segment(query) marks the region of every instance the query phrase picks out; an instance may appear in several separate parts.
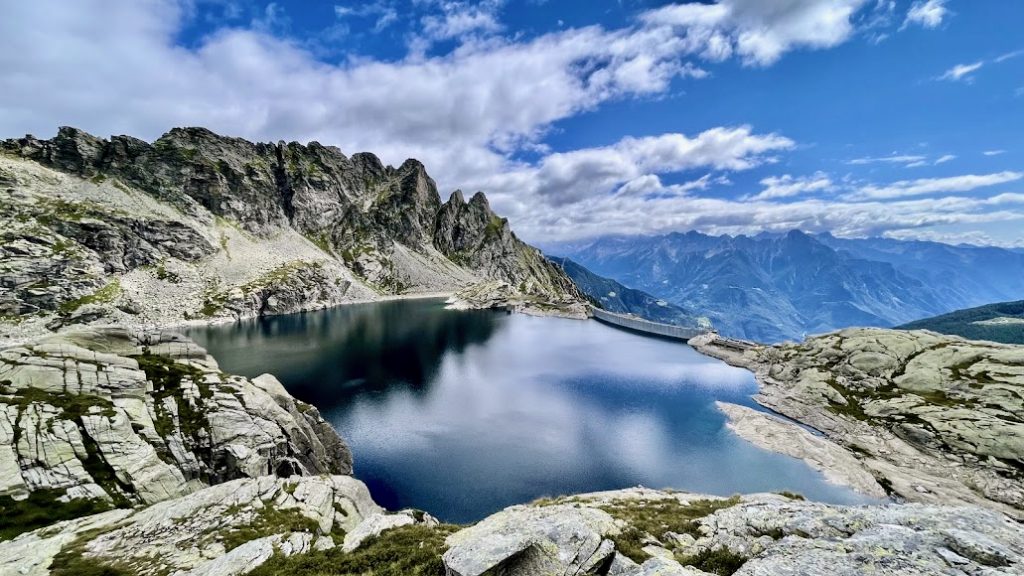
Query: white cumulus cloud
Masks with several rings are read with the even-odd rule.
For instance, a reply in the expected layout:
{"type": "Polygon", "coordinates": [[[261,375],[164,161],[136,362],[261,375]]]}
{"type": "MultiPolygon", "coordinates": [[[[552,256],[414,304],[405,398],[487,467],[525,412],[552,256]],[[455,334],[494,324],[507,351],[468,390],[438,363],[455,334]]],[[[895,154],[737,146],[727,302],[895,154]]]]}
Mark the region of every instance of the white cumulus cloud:
{"type": "Polygon", "coordinates": [[[774,176],[763,179],[759,182],[765,188],[759,193],[748,198],[751,200],[756,201],[785,198],[789,198],[810,193],[831,190],[834,186],[833,181],[825,174],[820,172],[808,177],[794,177],[790,175],[774,176]]]}
{"type": "Polygon", "coordinates": [[[946,6],[948,0],[918,0],[913,3],[908,11],[903,27],[913,24],[919,25],[926,28],[935,28],[941,25],[944,19],[950,14],[950,10],[946,6]]]}
{"type": "Polygon", "coordinates": [[[671,5],[646,13],[642,19],[650,25],[668,25],[680,30],[681,40],[710,60],[722,60],[736,53],[749,65],[768,65],[778,60],[785,52],[798,48],[828,48],[845,42],[854,33],[853,16],[866,4],[867,0],[791,0],[768,2],[761,0],[721,0],[713,4],[688,3],[671,5]]]}

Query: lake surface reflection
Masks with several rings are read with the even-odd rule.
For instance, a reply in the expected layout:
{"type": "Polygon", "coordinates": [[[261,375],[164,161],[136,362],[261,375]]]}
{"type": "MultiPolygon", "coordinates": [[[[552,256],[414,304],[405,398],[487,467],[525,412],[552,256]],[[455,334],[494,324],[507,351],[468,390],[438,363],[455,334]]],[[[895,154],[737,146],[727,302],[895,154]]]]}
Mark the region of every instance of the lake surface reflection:
{"type": "Polygon", "coordinates": [[[273,372],[293,395],[315,405],[352,446],[357,476],[368,484],[377,502],[389,508],[419,507],[449,522],[472,522],[508,505],[548,496],[642,485],[725,495],[741,492],[792,490],[813,499],[844,504],[865,501],[851,491],[825,483],[822,476],[797,460],[761,450],[731,434],[713,403],[716,399],[753,406],[749,396],[757,390],[751,373],[701,355],[681,343],[639,336],[596,323],[482,311],[449,311],[439,300],[410,300],[360,305],[191,330],[188,334],[206,347],[226,371],[252,376],[273,372]]]}

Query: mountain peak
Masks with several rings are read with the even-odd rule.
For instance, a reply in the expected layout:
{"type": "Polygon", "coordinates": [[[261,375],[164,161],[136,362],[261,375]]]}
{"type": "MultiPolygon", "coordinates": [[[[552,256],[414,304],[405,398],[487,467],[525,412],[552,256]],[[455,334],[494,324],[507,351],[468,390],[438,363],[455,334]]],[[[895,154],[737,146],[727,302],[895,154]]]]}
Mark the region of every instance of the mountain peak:
{"type": "Polygon", "coordinates": [[[466,204],[463,193],[461,189],[456,189],[449,197],[448,203],[453,204],[457,204],[462,205],[466,204]]]}
{"type": "MultiPolygon", "coordinates": [[[[102,249],[113,252],[97,256],[111,275],[182,258],[201,259],[219,250],[205,238],[225,237],[217,222],[230,222],[260,246],[279,237],[305,237],[316,252],[294,266],[306,271],[309,261],[328,258],[348,271],[335,276],[311,269],[298,275],[313,285],[302,286],[297,300],[276,300],[301,309],[305,297],[319,301],[337,298],[356,280],[368,290],[384,294],[411,291],[455,292],[475,283],[497,281],[513,288],[511,292],[529,291],[535,302],[581,301],[570,280],[535,249],[517,240],[506,221],[493,213],[483,192],[474,194],[467,204],[459,190],[443,206],[435,184],[420,161],[408,158],[398,169],[384,166],[374,154],[358,153],[347,159],[338,149],[315,143],[258,143],[220,135],[201,127],[173,128],[152,144],[121,135],[102,140],[75,128],[64,127],[49,141],[30,137],[0,142],[0,149],[50,168],[91,180],[93,187],[115,178],[117,189],[139,191],[181,215],[178,221],[154,223],[152,214],[137,222],[120,222],[134,215],[121,213],[113,187],[103,191],[114,203],[107,213],[98,208],[90,217],[108,228],[102,249]],[[437,252],[451,260],[443,263],[437,252]]],[[[72,234],[94,250],[102,246],[88,239],[95,232],[76,223],[54,232],[72,234]]],[[[221,294],[226,281],[220,270],[210,269],[208,283],[195,288],[201,292],[221,294]]],[[[279,258],[295,259],[291,252],[267,263],[252,253],[254,274],[281,265],[279,258]]],[[[269,292],[242,299],[246,302],[261,302],[269,292]]],[[[227,297],[224,304],[208,305],[207,310],[223,310],[227,297]]],[[[255,278],[241,288],[256,287],[255,278]]],[[[27,292],[16,298],[35,298],[27,292]]],[[[291,275],[282,274],[280,280],[291,280],[291,275]]],[[[60,293],[51,304],[62,302],[60,293]]]]}

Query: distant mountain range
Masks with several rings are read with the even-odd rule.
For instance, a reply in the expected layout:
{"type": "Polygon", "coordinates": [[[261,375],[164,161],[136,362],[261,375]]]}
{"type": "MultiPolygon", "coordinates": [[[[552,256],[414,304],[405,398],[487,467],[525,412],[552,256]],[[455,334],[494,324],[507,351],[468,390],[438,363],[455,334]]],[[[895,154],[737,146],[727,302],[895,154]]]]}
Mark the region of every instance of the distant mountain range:
{"type": "Polygon", "coordinates": [[[608,311],[623,314],[630,314],[656,322],[684,326],[706,326],[710,323],[706,318],[702,318],[679,306],[658,298],[640,290],[629,288],[614,280],[596,274],[568,258],[550,257],[551,260],[558,264],[588,298],[595,304],[608,311]]]}
{"type": "Polygon", "coordinates": [[[545,246],[547,253],[568,257],[593,272],[710,318],[722,334],[768,342],[795,339],[848,326],[890,327],[954,310],[1024,297],[1024,253],[1000,248],[882,239],[839,239],[829,234],[785,233],[754,236],[712,236],[694,232],[652,236],[605,237],[588,242],[545,246]]]}
{"type": "Polygon", "coordinates": [[[898,327],[905,330],[925,329],[946,334],[957,335],[974,340],[984,340],[1014,344],[1024,344],[1024,301],[1015,301],[992,304],[950,313],[909,323],[898,327]]]}

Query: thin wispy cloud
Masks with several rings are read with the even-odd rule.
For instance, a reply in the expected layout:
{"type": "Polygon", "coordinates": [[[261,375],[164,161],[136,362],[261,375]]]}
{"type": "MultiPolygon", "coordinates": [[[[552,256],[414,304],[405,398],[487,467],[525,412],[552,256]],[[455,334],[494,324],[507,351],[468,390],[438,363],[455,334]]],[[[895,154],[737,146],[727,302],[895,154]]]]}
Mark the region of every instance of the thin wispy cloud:
{"type": "Polygon", "coordinates": [[[994,59],[994,62],[1001,63],[1014,58],[1024,55],[1024,49],[1020,50],[1017,50],[1003,54],[994,59]]]}
{"type": "Polygon", "coordinates": [[[944,73],[935,79],[942,81],[965,81],[970,84],[974,79],[973,74],[988,64],[997,65],[1013,59],[1024,54],[1024,50],[1017,50],[1011,52],[1005,53],[990,60],[982,60],[968,64],[959,64],[949,69],[944,73]]]}
{"type": "Polygon", "coordinates": [[[983,155],[988,156],[998,156],[1006,153],[1006,150],[999,149],[995,149],[993,150],[989,150],[983,151],[983,155]]]}
{"type": "Polygon", "coordinates": [[[960,193],[972,191],[976,189],[1017,181],[1024,178],[1024,173],[1009,171],[982,175],[965,175],[942,178],[930,178],[900,181],[882,186],[869,185],[861,188],[848,196],[848,199],[889,199],[943,193],[960,193]]]}
{"type": "Polygon", "coordinates": [[[937,78],[938,80],[951,81],[972,81],[971,75],[983,67],[985,63],[982,61],[969,64],[959,64],[951,68],[937,78]]]}
{"type": "Polygon", "coordinates": [[[937,165],[946,163],[956,159],[958,156],[951,154],[947,154],[942,156],[935,160],[934,164],[937,165]]]}
{"type": "Polygon", "coordinates": [[[862,157],[849,160],[847,164],[856,166],[860,166],[874,164],[902,164],[908,167],[912,167],[925,165],[928,157],[923,155],[903,154],[894,154],[889,156],[875,157],[862,157]]]}
{"type": "Polygon", "coordinates": [[[335,5],[334,10],[336,17],[340,19],[346,19],[354,17],[359,18],[373,18],[374,22],[373,31],[379,33],[397,22],[399,18],[398,10],[392,3],[385,0],[378,0],[373,2],[360,2],[353,5],[335,5]]]}

